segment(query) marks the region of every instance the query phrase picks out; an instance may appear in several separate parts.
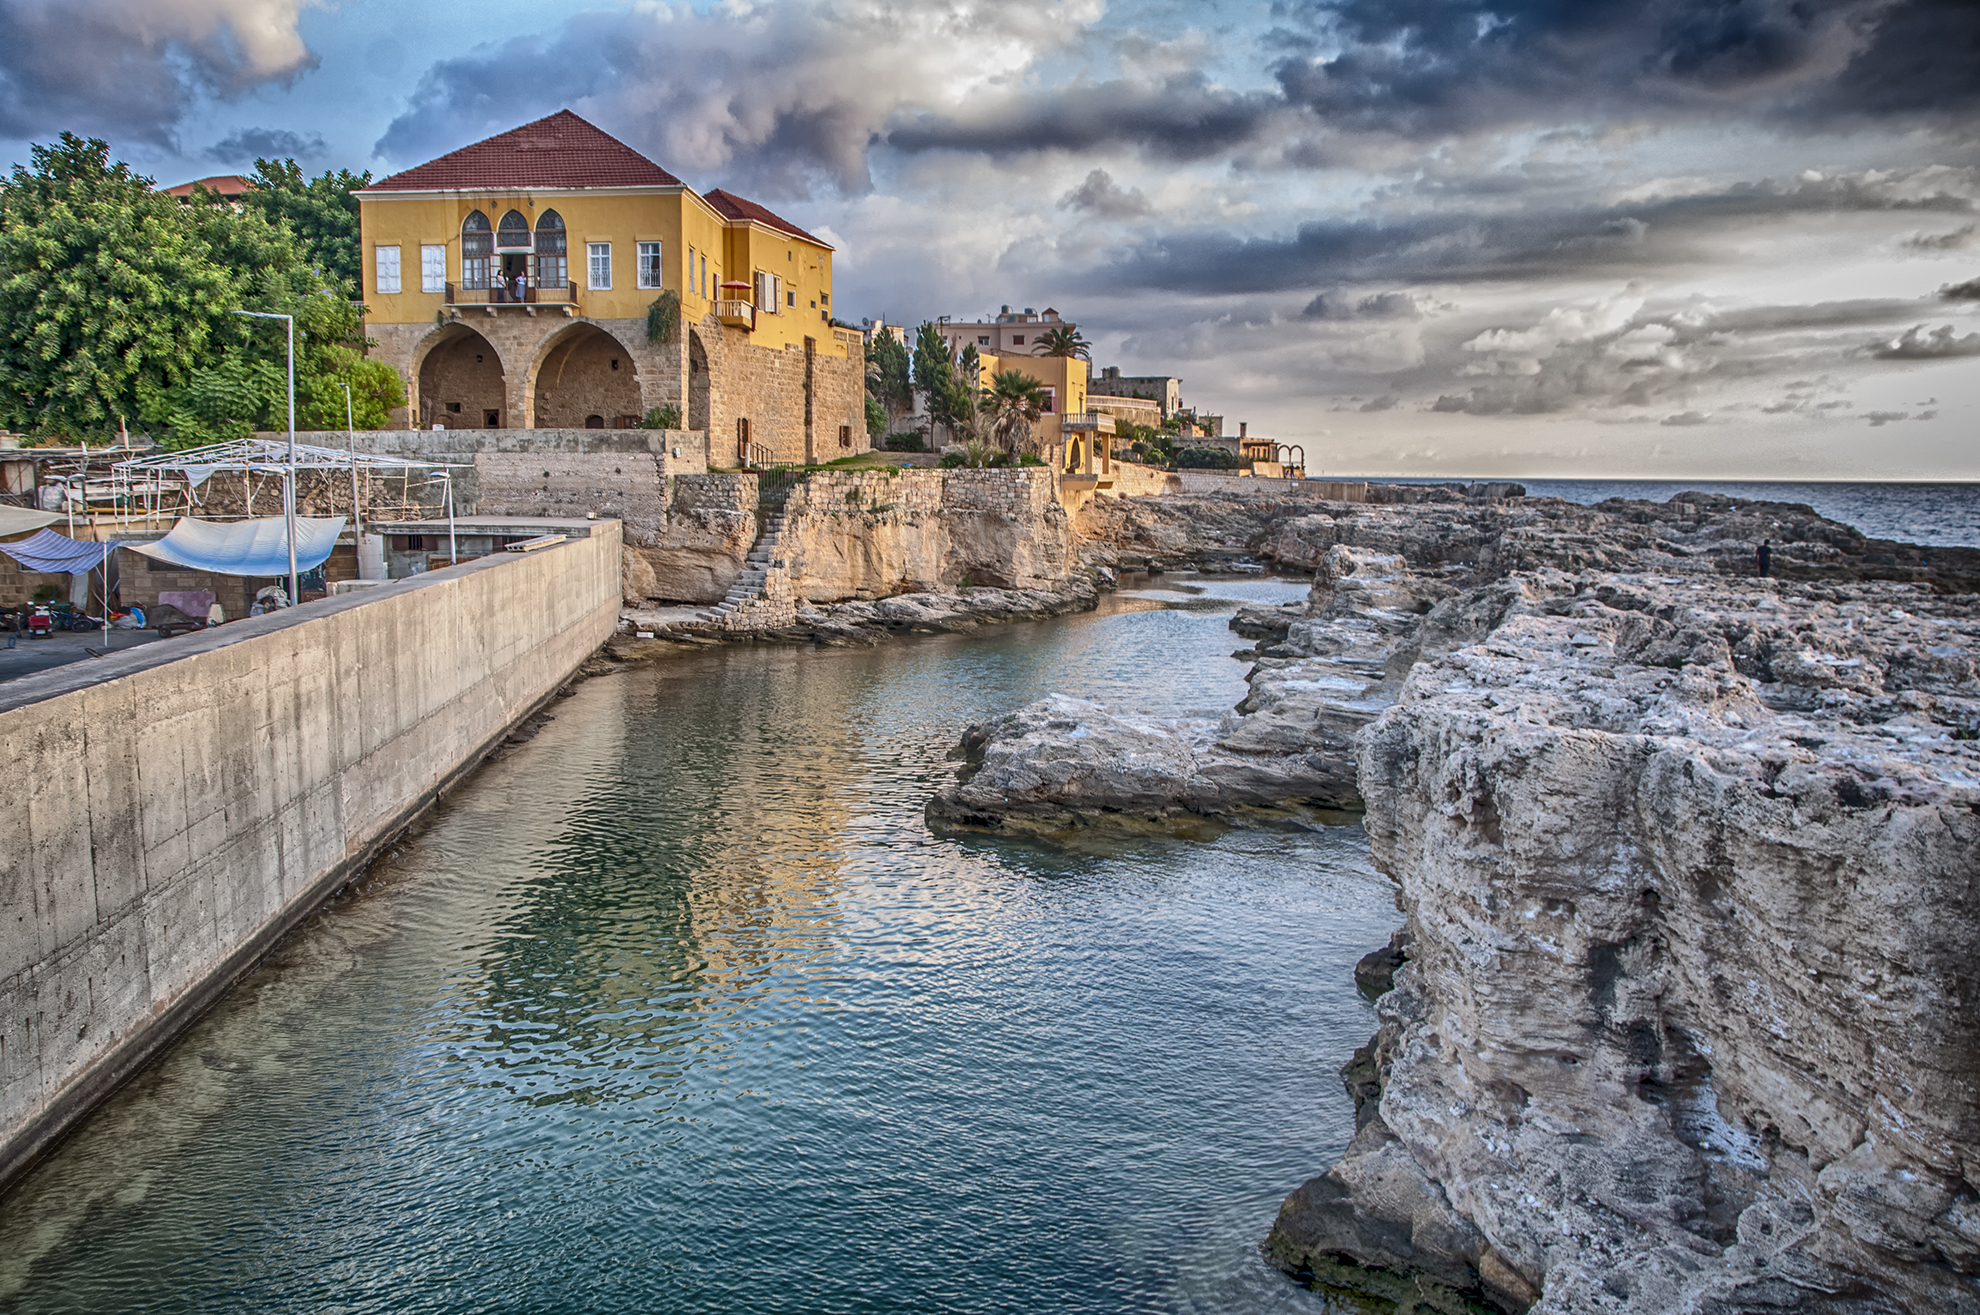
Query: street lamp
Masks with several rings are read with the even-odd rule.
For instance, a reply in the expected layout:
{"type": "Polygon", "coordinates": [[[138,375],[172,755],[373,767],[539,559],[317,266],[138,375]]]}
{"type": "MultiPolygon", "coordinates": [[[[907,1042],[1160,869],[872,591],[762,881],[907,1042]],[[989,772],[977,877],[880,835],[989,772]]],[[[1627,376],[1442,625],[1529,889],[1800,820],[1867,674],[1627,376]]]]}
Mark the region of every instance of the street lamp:
{"type": "Polygon", "coordinates": [[[293,606],[300,603],[299,576],[296,553],[296,475],[294,330],[293,315],[236,309],[232,313],[250,317],[277,319],[286,321],[288,356],[288,469],[285,484],[285,520],[288,544],[290,601],[293,606]]]}
{"type": "Polygon", "coordinates": [[[355,449],[355,439],[351,387],[348,381],[337,381],[346,394],[347,426],[347,444],[351,459],[352,507],[354,547],[359,563],[359,574],[362,575],[362,538],[358,472],[355,449]]]}

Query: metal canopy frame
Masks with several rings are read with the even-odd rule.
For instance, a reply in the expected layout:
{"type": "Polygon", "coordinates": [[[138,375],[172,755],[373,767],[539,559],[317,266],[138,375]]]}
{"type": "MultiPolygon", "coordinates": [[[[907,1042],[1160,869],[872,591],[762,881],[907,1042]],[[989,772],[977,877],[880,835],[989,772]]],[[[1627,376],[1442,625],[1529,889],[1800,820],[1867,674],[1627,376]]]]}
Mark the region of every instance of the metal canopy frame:
{"type": "Polygon", "coordinates": [[[203,477],[222,470],[283,479],[286,506],[295,506],[295,478],[304,471],[350,471],[352,485],[354,542],[364,532],[358,484],[359,470],[402,475],[409,483],[414,471],[425,472],[425,483],[440,481],[449,529],[449,557],[458,562],[451,469],[462,464],[360,453],[353,447],[341,449],[254,437],[127,460],[111,467],[119,491],[157,490],[161,476],[173,472],[185,479],[189,503],[196,473],[203,477]]]}

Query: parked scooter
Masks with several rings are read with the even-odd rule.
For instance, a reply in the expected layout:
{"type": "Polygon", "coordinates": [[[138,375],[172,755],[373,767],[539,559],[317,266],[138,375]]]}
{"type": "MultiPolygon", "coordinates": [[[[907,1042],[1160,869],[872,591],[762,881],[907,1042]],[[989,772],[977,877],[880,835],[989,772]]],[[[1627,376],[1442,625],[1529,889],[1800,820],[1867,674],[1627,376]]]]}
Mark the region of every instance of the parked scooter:
{"type": "Polygon", "coordinates": [[[27,631],[31,637],[45,637],[53,633],[55,626],[54,614],[45,606],[35,606],[28,616],[27,631]]]}

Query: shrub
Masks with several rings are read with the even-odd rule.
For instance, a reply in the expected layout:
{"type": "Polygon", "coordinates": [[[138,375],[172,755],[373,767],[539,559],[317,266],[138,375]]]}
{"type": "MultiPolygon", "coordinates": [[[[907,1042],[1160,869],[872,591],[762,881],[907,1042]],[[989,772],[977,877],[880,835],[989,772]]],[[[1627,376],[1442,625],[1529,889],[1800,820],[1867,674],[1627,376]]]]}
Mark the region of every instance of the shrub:
{"type": "Polygon", "coordinates": [[[652,430],[666,430],[679,429],[681,425],[681,415],[678,406],[672,403],[666,403],[648,409],[640,424],[640,428],[652,430]]]}
{"type": "Polygon", "coordinates": [[[927,450],[923,435],[914,432],[888,434],[885,439],[885,447],[887,451],[919,453],[927,450]]]}
{"type": "Polygon", "coordinates": [[[1048,464],[1044,459],[1036,454],[1027,452],[1020,457],[1017,464],[1023,467],[1044,467],[1048,464]]]}
{"type": "Polygon", "coordinates": [[[939,464],[941,468],[950,469],[963,467],[967,460],[965,454],[958,452],[948,452],[941,457],[939,464]]]}
{"type": "Polygon", "coordinates": [[[1180,469],[1237,469],[1240,463],[1237,455],[1221,448],[1210,448],[1190,447],[1178,451],[1175,458],[1175,466],[1180,469]]]}

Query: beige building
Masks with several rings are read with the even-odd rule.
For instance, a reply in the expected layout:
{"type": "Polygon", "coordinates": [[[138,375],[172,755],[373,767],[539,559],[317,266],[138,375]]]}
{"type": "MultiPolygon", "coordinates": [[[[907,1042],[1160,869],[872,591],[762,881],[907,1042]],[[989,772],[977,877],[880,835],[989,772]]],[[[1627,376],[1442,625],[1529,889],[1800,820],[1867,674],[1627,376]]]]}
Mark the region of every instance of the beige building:
{"type": "Polygon", "coordinates": [[[957,322],[944,318],[938,321],[938,327],[950,343],[952,352],[958,355],[967,347],[974,346],[980,354],[1015,355],[1031,355],[1042,334],[1052,328],[1077,328],[1072,322],[1064,321],[1056,310],[1048,307],[1040,313],[1030,308],[1015,313],[1007,304],[994,319],[980,322],[957,322]]]}
{"type": "Polygon", "coordinates": [[[832,325],[833,247],[760,205],[721,190],[700,194],[666,170],[567,110],[391,176],[360,191],[367,333],[407,382],[406,424],[455,428],[633,428],[654,408],[677,407],[682,427],[708,433],[710,460],[719,465],[820,461],[866,446],[862,335],[832,325]]]}
{"type": "Polygon", "coordinates": [[[1123,376],[1119,367],[1104,367],[1093,379],[1090,391],[1095,395],[1145,399],[1159,406],[1159,419],[1166,419],[1181,409],[1180,394],[1181,378],[1171,376],[1123,376]]]}

